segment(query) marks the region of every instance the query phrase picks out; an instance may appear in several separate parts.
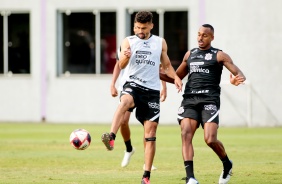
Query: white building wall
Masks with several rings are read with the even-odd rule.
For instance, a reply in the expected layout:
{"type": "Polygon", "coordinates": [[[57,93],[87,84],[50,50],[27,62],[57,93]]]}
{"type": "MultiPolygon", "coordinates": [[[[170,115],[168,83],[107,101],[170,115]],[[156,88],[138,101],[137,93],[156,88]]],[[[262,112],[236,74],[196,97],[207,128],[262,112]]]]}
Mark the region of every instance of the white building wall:
{"type": "MultiPolygon", "coordinates": [[[[279,14],[282,1],[278,0],[228,0],[215,0],[211,1],[205,0],[158,0],[152,1],[144,0],[140,3],[128,0],[119,1],[113,0],[86,0],[82,1],[72,0],[28,0],[24,1],[18,0],[0,0],[0,10],[22,10],[29,11],[31,16],[31,75],[24,76],[20,75],[6,76],[0,76],[0,121],[40,122],[42,117],[46,117],[47,122],[62,123],[110,123],[118,103],[118,99],[110,97],[110,89],[111,75],[88,75],[61,77],[56,76],[57,57],[56,44],[56,11],[60,9],[82,9],[87,10],[94,9],[117,10],[117,44],[126,36],[125,13],[127,8],[155,10],[159,8],[170,10],[188,10],[189,18],[189,49],[197,46],[196,36],[199,25],[203,23],[211,23],[215,29],[215,39],[212,46],[222,49],[229,54],[245,74],[250,84],[237,87],[226,84],[222,84],[221,112],[220,117],[222,126],[282,126],[282,115],[279,108],[282,102],[281,93],[282,88],[280,70],[282,66],[279,55],[282,50],[280,45],[282,41],[282,18],[279,14]],[[42,6],[46,11],[46,19],[42,18],[42,6]],[[46,37],[42,28],[45,19],[46,37]]],[[[168,96],[166,102],[161,104],[161,123],[168,124],[176,124],[176,114],[182,98],[173,85],[168,84],[168,96]]],[[[228,81],[229,73],[225,68],[222,77],[223,81],[228,81]]],[[[133,115],[130,121],[138,123],[133,115]]]]}

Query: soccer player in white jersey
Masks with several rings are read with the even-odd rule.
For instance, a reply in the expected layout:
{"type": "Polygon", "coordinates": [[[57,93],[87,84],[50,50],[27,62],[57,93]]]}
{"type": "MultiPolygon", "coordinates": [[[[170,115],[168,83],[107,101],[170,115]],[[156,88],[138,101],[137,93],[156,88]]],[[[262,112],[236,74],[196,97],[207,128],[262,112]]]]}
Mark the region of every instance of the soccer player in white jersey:
{"type": "Polygon", "coordinates": [[[162,64],[163,69],[166,74],[173,79],[178,92],[182,90],[182,82],[176,73],[171,64],[167,54],[167,45],[164,39],[151,34],[151,30],[153,27],[153,16],[151,12],[145,11],[140,11],[135,16],[134,22],[136,31],[136,35],[126,37],[121,44],[121,51],[119,63],[120,68],[125,70],[123,75],[126,77],[126,83],[124,84],[120,99],[120,103],[114,115],[110,131],[110,133],[104,133],[102,136],[102,140],[108,150],[113,150],[115,137],[126,112],[127,110],[136,108],[136,117],[143,126],[144,128],[145,150],[145,170],[141,182],[143,184],[150,184],[150,176],[156,148],[156,134],[160,113],[160,81],[159,76],[160,64],[162,64]]]}
{"type": "MultiPolygon", "coordinates": [[[[132,110],[128,110],[124,115],[124,117],[121,123],[120,130],[122,137],[123,137],[126,148],[123,159],[121,163],[121,167],[125,167],[129,164],[131,157],[135,152],[135,148],[132,146],[131,141],[131,132],[129,126],[129,121],[132,110]]],[[[111,82],[110,89],[112,97],[114,97],[118,96],[118,91],[122,91],[123,85],[124,85],[126,81],[124,75],[123,77],[124,70],[120,70],[118,62],[119,60],[120,50],[119,48],[117,52],[116,63],[113,72],[112,80],[111,82]],[[116,87],[116,82],[119,77],[119,81],[118,90],[116,87]]],[[[167,91],[166,82],[162,81],[162,89],[160,95],[160,100],[161,102],[165,101],[167,95],[167,91]]],[[[157,169],[153,164],[152,166],[152,170],[156,170],[157,169]]],[[[145,170],[145,165],[144,163],[143,169],[145,170]]],[[[145,139],[144,141],[144,148],[145,146],[145,139]]]]}

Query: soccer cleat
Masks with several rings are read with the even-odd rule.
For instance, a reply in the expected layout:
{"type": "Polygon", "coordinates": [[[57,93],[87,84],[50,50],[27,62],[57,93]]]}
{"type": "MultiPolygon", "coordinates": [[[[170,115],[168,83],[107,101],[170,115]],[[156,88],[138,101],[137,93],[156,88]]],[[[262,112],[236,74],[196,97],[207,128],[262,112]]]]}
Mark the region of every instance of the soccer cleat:
{"type": "Polygon", "coordinates": [[[111,137],[109,133],[106,133],[102,134],[102,138],[101,136],[102,141],[105,145],[108,151],[110,151],[114,149],[114,141],[111,137]]]}
{"type": "MultiPolygon", "coordinates": [[[[157,170],[157,168],[156,167],[152,165],[151,170],[154,171],[152,170],[157,170]]],[[[145,163],[143,166],[143,170],[145,170],[145,163]]]]}
{"type": "Polygon", "coordinates": [[[190,177],[189,180],[187,177],[186,180],[186,184],[199,184],[199,182],[194,178],[190,177]]]}
{"type": "Polygon", "coordinates": [[[144,177],[146,178],[142,178],[141,183],[142,184],[150,184],[150,181],[148,177],[144,177]]]}
{"type": "Polygon", "coordinates": [[[135,148],[133,148],[131,152],[129,152],[123,151],[125,152],[121,165],[121,167],[125,167],[129,164],[131,156],[135,153],[135,148]]]}
{"type": "Polygon", "coordinates": [[[230,170],[226,172],[223,170],[219,178],[219,184],[227,184],[230,179],[230,178],[232,174],[232,169],[233,165],[232,161],[230,161],[231,163],[232,164],[230,169],[228,169],[230,170]]]}

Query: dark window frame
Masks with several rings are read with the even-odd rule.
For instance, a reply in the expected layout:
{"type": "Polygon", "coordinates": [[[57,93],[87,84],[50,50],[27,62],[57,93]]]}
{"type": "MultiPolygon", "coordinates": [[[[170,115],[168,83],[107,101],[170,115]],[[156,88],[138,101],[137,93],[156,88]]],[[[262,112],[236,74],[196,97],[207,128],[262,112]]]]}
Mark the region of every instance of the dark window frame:
{"type": "MultiPolygon", "coordinates": [[[[115,62],[116,49],[117,33],[117,14],[116,10],[110,11],[98,11],[66,10],[58,10],[57,17],[57,48],[57,76],[67,76],[71,75],[105,74],[112,74],[115,62]],[[78,69],[69,70],[66,66],[67,63],[66,58],[66,54],[69,54],[65,50],[64,46],[68,45],[64,37],[64,21],[65,23],[64,17],[71,15],[72,14],[81,14],[82,16],[88,14],[92,16],[94,22],[91,29],[92,32],[91,37],[91,41],[87,44],[91,48],[89,53],[93,54],[94,62],[90,65],[90,71],[86,71],[85,66],[83,71],[79,73],[78,69]],[[109,21],[112,24],[108,24],[109,21]],[[111,28],[108,27],[111,26],[111,28]]],[[[70,42],[69,45],[73,45],[70,42]]]]}
{"type": "Polygon", "coordinates": [[[31,41],[30,42],[31,23],[30,12],[2,11],[1,14],[1,42],[2,44],[0,48],[1,49],[0,60],[0,74],[11,76],[12,75],[22,74],[26,74],[30,75],[31,73],[31,41]]]}

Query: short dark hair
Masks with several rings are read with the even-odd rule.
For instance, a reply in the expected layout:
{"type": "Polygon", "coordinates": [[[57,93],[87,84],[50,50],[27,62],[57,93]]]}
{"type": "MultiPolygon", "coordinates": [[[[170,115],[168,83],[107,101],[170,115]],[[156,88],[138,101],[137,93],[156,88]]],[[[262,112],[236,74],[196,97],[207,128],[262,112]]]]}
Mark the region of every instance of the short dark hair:
{"type": "Polygon", "coordinates": [[[209,28],[210,28],[213,33],[214,33],[214,29],[212,25],[208,24],[203,24],[202,27],[209,28]]]}
{"type": "Polygon", "coordinates": [[[153,19],[153,14],[151,12],[147,11],[138,11],[140,12],[136,13],[135,17],[134,22],[145,23],[150,22],[148,23],[152,23],[153,19]]]}

